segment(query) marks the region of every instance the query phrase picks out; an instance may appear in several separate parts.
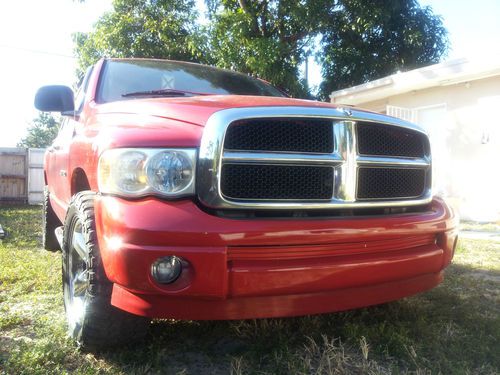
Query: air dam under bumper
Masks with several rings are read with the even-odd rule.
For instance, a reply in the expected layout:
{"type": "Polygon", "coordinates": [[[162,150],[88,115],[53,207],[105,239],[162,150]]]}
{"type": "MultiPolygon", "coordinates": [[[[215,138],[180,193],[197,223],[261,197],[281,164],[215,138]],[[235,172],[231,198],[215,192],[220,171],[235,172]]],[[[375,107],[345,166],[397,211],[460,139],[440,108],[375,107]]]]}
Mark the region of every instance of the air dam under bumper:
{"type": "Polygon", "coordinates": [[[100,195],[95,204],[98,237],[103,263],[108,277],[114,284],[111,304],[132,313],[157,318],[197,319],[236,319],[302,315],[337,311],[383,303],[430,289],[443,281],[443,270],[451,261],[457,236],[455,215],[441,199],[433,199],[429,212],[401,215],[369,217],[343,217],[328,219],[264,219],[242,220],[221,218],[207,214],[190,201],[164,202],[153,198],[135,201],[100,195]],[[151,264],[160,257],[169,255],[179,256],[189,262],[179,279],[170,285],[158,285],[150,276],[151,264]]]}

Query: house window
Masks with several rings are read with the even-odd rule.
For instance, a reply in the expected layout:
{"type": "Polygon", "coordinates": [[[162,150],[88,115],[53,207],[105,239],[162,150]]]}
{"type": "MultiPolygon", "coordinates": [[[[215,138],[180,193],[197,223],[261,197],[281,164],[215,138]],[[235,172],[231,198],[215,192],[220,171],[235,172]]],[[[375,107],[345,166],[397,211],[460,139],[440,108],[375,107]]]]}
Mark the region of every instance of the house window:
{"type": "Polygon", "coordinates": [[[387,115],[402,119],[411,122],[415,123],[417,119],[417,111],[416,109],[400,107],[397,106],[387,105],[386,109],[386,113],[387,115]]]}

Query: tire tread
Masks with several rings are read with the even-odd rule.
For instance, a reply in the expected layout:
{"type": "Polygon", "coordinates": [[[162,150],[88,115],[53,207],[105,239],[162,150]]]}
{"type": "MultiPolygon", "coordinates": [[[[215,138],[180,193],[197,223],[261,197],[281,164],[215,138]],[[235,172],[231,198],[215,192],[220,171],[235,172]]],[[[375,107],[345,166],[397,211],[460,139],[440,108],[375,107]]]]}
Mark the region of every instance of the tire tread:
{"type": "Polygon", "coordinates": [[[134,315],[119,309],[110,304],[113,284],[108,280],[103,267],[100,255],[95,227],[94,208],[95,193],[91,191],[84,191],[76,194],[71,200],[64,226],[63,247],[67,251],[69,245],[68,241],[70,237],[74,215],[78,215],[81,222],[88,254],[89,286],[86,297],[86,312],[80,337],[75,337],[80,348],[90,351],[105,349],[111,347],[125,345],[137,341],[146,335],[150,319],[134,315]]]}

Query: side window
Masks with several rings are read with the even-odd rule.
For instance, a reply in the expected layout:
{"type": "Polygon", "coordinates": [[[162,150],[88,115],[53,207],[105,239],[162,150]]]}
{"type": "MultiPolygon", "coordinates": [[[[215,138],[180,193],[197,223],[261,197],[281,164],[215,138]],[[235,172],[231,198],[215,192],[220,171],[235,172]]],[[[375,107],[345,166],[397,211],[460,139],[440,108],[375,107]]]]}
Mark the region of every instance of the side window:
{"type": "Polygon", "coordinates": [[[57,136],[53,144],[60,147],[67,145],[71,140],[73,137],[75,126],[74,128],[75,121],[67,117],[63,117],[61,123],[59,131],[57,136]]]}
{"type": "Polygon", "coordinates": [[[93,69],[92,65],[86,72],[85,76],[84,77],[80,82],[75,97],[75,110],[78,114],[82,110],[89,82],[89,79],[91,75],[93,69]]]}

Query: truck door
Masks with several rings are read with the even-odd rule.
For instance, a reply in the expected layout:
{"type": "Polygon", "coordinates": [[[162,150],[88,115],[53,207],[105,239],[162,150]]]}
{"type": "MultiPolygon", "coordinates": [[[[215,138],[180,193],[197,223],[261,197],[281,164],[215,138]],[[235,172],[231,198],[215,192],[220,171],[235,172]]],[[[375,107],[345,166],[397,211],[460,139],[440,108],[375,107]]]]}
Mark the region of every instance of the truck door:
{"type": "Polygon", "coordinates": [[[89,80],[93,67],[90,67],[83,78],[80,82],[75,97],[75,111],[74,116],[63,116],[60,130],[53,144],[49,149],[50,173],[53,181],[49,181],[52,201],[53,199],[58,207],[54,207],[59,217],[64,217],[71,198],[71,177],[72,171],[70,170],[71,160],[70,150],[75,131],[79,124],[79,117],[84,105],[89,80]]]}
{"type": "Polygon", "coordinates": [[[49,181],[51,197],[58,207],[53,208],[58,211],[61,210],[65,213],[69,202],[67,195],[67,191],[70,187],[71,183],[68,170],[69,162],[69,147],[74,134],[75,125],[74,127],[75,120],[65,117],[64,117],[61,123],[60,130],[52,146],[48,149],[50,161],[50,177],[49,181]]]}

